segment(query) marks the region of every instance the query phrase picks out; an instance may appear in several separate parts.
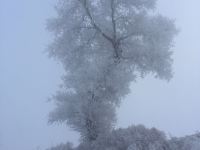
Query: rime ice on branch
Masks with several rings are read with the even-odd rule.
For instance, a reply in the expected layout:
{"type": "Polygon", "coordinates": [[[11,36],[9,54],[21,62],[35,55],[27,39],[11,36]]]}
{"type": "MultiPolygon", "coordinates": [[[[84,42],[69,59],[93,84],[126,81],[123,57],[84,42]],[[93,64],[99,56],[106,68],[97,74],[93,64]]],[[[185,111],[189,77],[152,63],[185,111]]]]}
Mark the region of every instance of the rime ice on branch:
{"type": "Polygon", "coordinates": [[[125,95],[129,93],[130,82],[136,80],[136,76],[139,72],[143,76],[150,73],[159,78],[168,80],[172,77],[171,68],[172,61],[171,56],[172,53],[170,49],[173,45],[173,39],[177,31],[172,20],[155,13],[156,0],[60,0],[56,7],[57,17],[49,20],[48,29],[54,33],[55,38],[49,49],[50,55],[61,61],[66,71],[63,81],[63,88],[53,97],[56,103],[56,109],[50,115],[50,122],[58,121],[67,123],[72,128],[80,133],[82,140],[87,141],[94,141],[100,135],[106,133],[110,133],[113,128],[116,119],[115,112],[116,106],[118,106],[125,95]]]}

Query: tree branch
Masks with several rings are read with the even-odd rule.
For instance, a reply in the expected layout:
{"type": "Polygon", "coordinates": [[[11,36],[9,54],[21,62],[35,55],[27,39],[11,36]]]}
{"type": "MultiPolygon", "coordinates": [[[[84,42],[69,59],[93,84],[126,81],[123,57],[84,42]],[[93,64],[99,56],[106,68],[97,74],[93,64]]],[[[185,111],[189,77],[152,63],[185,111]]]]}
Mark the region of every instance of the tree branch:
{"type": "Polygon", "coordinates": [[[115,13],[114,2],[116,0],[111,0],[111,13],[112,23],[114,35],[114,39],[116,42],[116,35],[117,37],[116,32],[116,21],[114,17],[115,17],[115,13]]]}
{"type": "MultiPolygon", "coordinates": [[[[103,32],[101,28],[97,25],[89,9],[87,2],[87,0],[78,0],[83,6],[86,12],[86,13],[91,21],[91,23],[94,27],[96,30],[97,31],[106,39],[112,44],[114,51],[115,55],[114,57],[116,58],[117,62],[121,60],[120,59],[122,51],[123,50],[119,49],[120,44],[120,40],[118,38],[117,40],[116,27],[116,21],[114,17],[115,13],[115,9],[114,4],[115,0],[111,0],[111,13],[112,23],[114,35],[113,37],[110,37],[103,32]]],[[[125,37],[121,39],[122,41],[125,37]]]]}
{"type": "Polygon", "coordinates": [[[100,27],[96,24],[93,17],[92,16],[88,7],[87,0],[82,0],[84,1],[79,0],[78,1],[82,3],[85,10],[88,16],[91,21],[92,24],[97,31],[101,33],[101,35],[105,38],[110,42],[113,43],[113,39],[104,33],[100,27]]]}
{"type": "Polygon", "coordinates": [[[126,35],[120,38],[119,37],[119,41],[121,41],[125,40],[130,37],[135,35],[137,33],[133,32],[131,33],[126,35]]]}

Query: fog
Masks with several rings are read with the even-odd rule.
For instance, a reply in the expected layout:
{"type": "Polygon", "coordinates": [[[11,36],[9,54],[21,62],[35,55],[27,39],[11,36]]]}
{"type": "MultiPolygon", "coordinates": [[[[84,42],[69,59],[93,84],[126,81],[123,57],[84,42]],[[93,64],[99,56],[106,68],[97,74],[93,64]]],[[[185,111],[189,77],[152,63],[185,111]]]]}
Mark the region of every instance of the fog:
{"type": "MultiPolygon", "coordinates": [[[[5,150],[34,150],[47,148],[62,142],[70,141],[78,143],[78,134],[72,131],[64,125],[57,124],[51,125],[48,124],[48,114],[53,108],[53,104],[48,102],[48,98],[57,91],[61,82],[60,78],[63,73],[62,66],[57,62],[52,59],[49,59],[45,50],[50,41],[52,36],[46,30],[46,19],[55,15],[53,7],[56,1],[46,0],[41,1],[37,0],[28,1],[24,0],[13,1],[9,0],[0,0],[0,95],[0,149],[5,150]]],[[[170,82],[162,81],[149,76],[139,80],[131,86],[132,91],[123,102],[118,112],[118,122],[117,127],[126,127],[132,124],[143,124],[148,127],[156,127],[161,130],[165,131],[168,136],[182,136],[194,133],[200,130],[200,121],[199,117],[200,111],[200,67],[200,47],[199,43],[200,35],[200,12],[199,8],[200,2],[197,0],[178,0],[174,1],[158,0],[158,11],[164,15],[175,19],[177,27],[180,29],[180,34],[176,37],[173,57],[174,61],[173,66],[174,77],[170,82]]]]}

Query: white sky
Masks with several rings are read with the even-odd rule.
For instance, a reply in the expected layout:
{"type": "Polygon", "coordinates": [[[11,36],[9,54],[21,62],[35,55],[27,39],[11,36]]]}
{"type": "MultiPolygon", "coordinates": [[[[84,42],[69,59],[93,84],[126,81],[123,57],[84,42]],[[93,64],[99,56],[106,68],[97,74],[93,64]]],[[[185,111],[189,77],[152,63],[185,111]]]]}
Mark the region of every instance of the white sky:
{"type": "MultiPolygon", "coordinates": [[[[72,132],[66,127],[59,125],[50,126],[47,124],[48,114],[53,107],[51,103],[47,103],[47,98],[57,90],[60,82],[60,77],[62,74],[62,67],[51,59],[49,59],[44,51],[50,40],[50,35],[45,29],[45,25],[46,19],[54,15],[53,5],[55,4],[56,0],[19,0],[15,1],[11,0],[0,0],[0,95],[0,149],[5,150],[36,150],[37,147],[42,149],[66,141],[77,141],[78,137],[76,133],[72,132]]],[[[177,136],[181,136],[193,133],[200,129],[200,121],[199,117],[200,111],[200,46],[199,42],[200,38],[200,4],[199,0],[177,0],[173,1],[165,0],[159,0],[158,5],[158,9],[161,14],[176,19],[176,24],[181,31],[176,39],[174,50],[174,77],[169,83],[148,77],[132,85],[132,92],[123,102],[121,107],[118,112],[119,117],[118,122],[118,127],[126,127],[132,124],[143,124],[149,127],[154,126],[164,131],[169,135],[177,136]]]]}

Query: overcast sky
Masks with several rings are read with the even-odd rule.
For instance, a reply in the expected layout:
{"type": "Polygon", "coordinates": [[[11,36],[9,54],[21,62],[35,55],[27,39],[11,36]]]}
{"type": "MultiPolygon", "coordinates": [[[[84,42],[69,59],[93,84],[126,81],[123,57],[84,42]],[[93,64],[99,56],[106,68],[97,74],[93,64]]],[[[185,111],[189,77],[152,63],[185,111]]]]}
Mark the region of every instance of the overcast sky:
{"type": "MultiPolygon", "coordinates": [[[[45,30],[45,25],[46,19],[54,15],[53,6],[57,0],[0,0],[0,149],[5,150],[32,150],[41,149],[67,141],[77,142],[78,135],[62,125],[48,125],[48,114],[54,106],[46,101],[58,88],[60,82],[60,77],[63,73],[62,66],[51,59],[49,59],[44,51],[50,41],[51,37],[49,33],[45,30]]],[[[137,83],[133,83],[132,87],[132,92],[127,96],[118,112],[118,127],[126,127],[132,124],[143,124],[148,127],[156,127],[166,132],[167,135],[176,136],[182,136],[200,131],[200,43],[200,10],[199,8],[200,4],[199,0],[158,0],[158,10],[161,14],[176,19],[176,25],[181,31],[176,39],[173,56],[174,60],[173,69],[174,73],[174,77],[169,83],[155,79],[149,76],[144,79],[140,79],[137,83]]]]}

